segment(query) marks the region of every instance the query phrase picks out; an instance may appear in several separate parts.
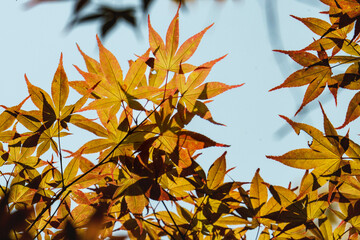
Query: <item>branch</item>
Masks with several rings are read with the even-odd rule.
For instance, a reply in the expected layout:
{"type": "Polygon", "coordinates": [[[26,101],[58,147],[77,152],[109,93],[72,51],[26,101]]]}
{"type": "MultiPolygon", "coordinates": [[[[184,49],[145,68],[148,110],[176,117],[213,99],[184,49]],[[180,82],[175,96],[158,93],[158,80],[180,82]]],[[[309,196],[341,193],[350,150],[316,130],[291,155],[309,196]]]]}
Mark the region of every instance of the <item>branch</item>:
{"type": "MultiPolygon", "coordinates": [[[[151,115],[168,99],[163,99],[160,103],[160,104],[156,106],[156,108],[152,111],[150,113],[139,125],[137,125],[132,129],[130,129],[120,142],[105,156],[106,157],[93,167],[81,175],[76,179],[72,182],[67,185],[68,186],[63,186],[62,190],[58,193],[52,201],[43,209],[32,223],[26,230],[26,232],[29,232],[30,230],[46,211],[50,209],[50,207],[55,203],[53,202],[57,201],[66,190],[77,182],[98,167],[105,163],[108,159],[123,142],[141,126],[147,120],[148,120],[151,115]]],[[[43,229],[39,232],[41,233],[44,229],[43,229]]]]}

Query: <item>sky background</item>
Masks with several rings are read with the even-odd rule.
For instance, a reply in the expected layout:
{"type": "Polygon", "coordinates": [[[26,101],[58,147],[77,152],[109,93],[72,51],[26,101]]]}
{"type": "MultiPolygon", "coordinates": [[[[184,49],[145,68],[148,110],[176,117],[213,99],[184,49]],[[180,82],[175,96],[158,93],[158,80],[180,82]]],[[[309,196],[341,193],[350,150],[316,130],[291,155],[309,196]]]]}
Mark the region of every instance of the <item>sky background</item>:
{"type": "MultiPolygon", "coordinates": [[[[226,150],[227,154],[227,168],[236,167],[229,175],[235,180],[245,182],[251,180],[257,168],[261,168],[260,174],[266,182],[276,185],[287,186],[290,180],[297,185],[305,171],[290,168],[265,157],[265,155],[281,155],[293,149],[306,147],[311,139],[303,133],[298,136],[278,115],[293,117],[301,103],[306,88],[278,90],[274,92],[267,91],[282,83],[286,77],[301,67],[284,55],[273,53],[272,49],[296,50],[307,46],[315,35],[300,22],[289,16],[325,18],[318,12],[328,10],[325,5],[313,0],[241,0],[217,2],[210,0],[198,0],[188,4],[187,9],[180,11],[180,43],[212,23],[216,23],[205,35],[196,52],[189,62],[198,65],[226,54],[230,54],[215,66],[206,81],[219,81],[230,85],[244,83],[242,87],[231,90],[215,98],[209,106],[215,121],[225,123],[226,127],[217,126],[199,118],[188,128],[204,134],[218,142],[232,145],[228,149],[213,148],[205,149],[199,161],[205,170],[226,150]]],[[[1,29],[0,52],[0,105],[15,106],[28,95],[24,78],[25,72],[31,83],[49,92],[53,77],[62,51],[65,70],[70,81],[82,79],[73,66],[74,64],[85,70],[85,65],[76,47],[77,42],[82,50],[93,58],[98,59],[98,51],[95,37],[99,30],[99,24],[81,25],[68,32],[66,28],[73,5],[67,3],[49,3],[40,5],[29,10],[25,10],[25,0],[2,0],[0,4],[0,25],[1,29]]],[[[142,18],[136,31],[125,24],[121,24],[104,39],[103,43],[117,58],[124,72],[126,73],[129,59],[135,59],[134,54],[140,55],[148,49],[148,36],[146,18],[142,18]]],[[[153,28],[164,38],[169,24],[176,12],[177,5],[167,0],[157,0],[152,6],[149,12],[153,28]]],[[[341,92],[337,109],[327,89],[320,100],[334,125],[339,126],[343,123],[346,111],[351,95],[341,92]]],[[[322,130],[322,117],[318,101],[314,101],[294,119],[314,126],[322,130]]],[[[63,149],[72,149],[73,144],[82,141],[80,135],[62,139],[63,149]]],[[[75,91],[71,91],[70,100],[74,102],[78,96],[75,91]]],[[[360,131],[351,130],[356,142],[360,131]]],[[[29,109],[31,105],[27,104],[24,109],[29,109]]],[[[339,132],[345,134],[348,128],[339,132]]],[[[107,1],[113,3],[122,1],[107,1]]]]}

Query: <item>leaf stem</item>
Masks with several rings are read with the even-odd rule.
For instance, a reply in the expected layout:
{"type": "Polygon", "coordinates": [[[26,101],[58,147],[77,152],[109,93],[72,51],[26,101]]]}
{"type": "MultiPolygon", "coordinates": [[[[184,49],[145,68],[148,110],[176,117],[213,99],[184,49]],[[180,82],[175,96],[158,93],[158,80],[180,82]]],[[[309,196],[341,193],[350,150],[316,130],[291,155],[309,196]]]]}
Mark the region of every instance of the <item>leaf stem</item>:
{"type": "MultiPolygon", "coordinates": [[[[55,201],[57,201],[66,190],[88,174],[95,169],[101,165],[105,163],[105,162],[115,151],[126,139],[128,137],[132,134],[157,110],[166,100],[167,99],[163,99],[157,107],[152,111],[151,111],[149,115],[144,119],[142,121],[139,125],[137,125],[132,129],[130,129],[120,142],[106,155],[104,159],[103,159],[97,164],[87,171],[81,175],[72,182],[67,185],[68,186],[63,186],[62,190],[58,193],[55,197],[39,214],[32,223],[26,230],[26,232],[29,232],[30,230],[46,211],[53,205],[55,201]]],[[[39,232],[41,233],[44,229],[43,229],[39,232]]]]}
{"type": "Polygon", "coordinates": [[[48,221],[46,221],[46,223],[42,228],[36,235],[34,238],[34,239],[38,237],[36,236],[39,236],[40,233],[44,231],[46,227],[50,222],[53,217],[57,212],[57,211],[60,207],[63,202],[70,193],[70,191],[67,192],[67,193],[61,201],[60,203],[52,215],[50,215],[50,217],[48,221]]]}
{"type": "Polygon", "coordinates": [[[60,134],[60,121],[59,118],[57,122],[58,128],[58,149],[60,162],[61,178],[62,184],[62,188],[66,187],[65,186],[64,183],[64,179],[63,164],[62,151],[61,147],[60,134]]]}
{"type": "Polygon", "coordinates": [[[199,210],[202,206],[205,200],[206,196],[207,195],[205,195],[202,200],[202,201],[199,206],[200,207],[197,207],[195,212],[194,212],[193,216],[190,221],[189,224],[189,226],[186,231],[184,235],[186,236],[187,233],[190,229],[192,223],[195,217],[199,210]]]}
{"type": "Polygon", "coordinates": [[[185,238],[181,231],[180,230],[173,217],[171,213],[167,207],[163,200],[161,201],[166,210],[174,224],[182,239],[185,240],[185,238]]]}

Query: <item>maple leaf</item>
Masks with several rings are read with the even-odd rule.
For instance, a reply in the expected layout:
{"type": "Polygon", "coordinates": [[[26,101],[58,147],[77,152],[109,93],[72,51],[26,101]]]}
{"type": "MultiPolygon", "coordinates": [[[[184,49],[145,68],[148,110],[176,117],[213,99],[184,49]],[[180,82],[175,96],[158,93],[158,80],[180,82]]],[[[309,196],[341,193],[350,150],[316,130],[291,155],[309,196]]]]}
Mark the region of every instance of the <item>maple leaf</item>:
{"type": "Polygon", "coordinates": [[[30,98],[34,104],[39,110],[37,111],[30,111],[18,110],[13,112],[16,116],[17,120],[32,132],[26,139],[23,144],[28,147],[34,147],[39,143],[40,145],[38,149],[37,156],[41,155],[48,150],[51,144],[54,151],[57,153],[57,144],[51,139],[54,137],[61,137],[69,134],[61,131],[64,129],[68,129],[67,124],[70,120],[71,114],[79,110],[86,101],[89,96],[85,95],[74,104],[65,106],[69,93],[69,87],[67,77],[63,67],[62,54],[60,55],[60,61],[52,82],[51,91],[51,97],[42,89],[31,84],[26,75],[25,78],[30,98]],[[55,124],[56,121],[60,124],[55,124]]]}
{"type": "Polygon", "coordinates": [[[348,107],[344,123],[338,128],[343,128],[351,122],[358,118],[360,115],[360,111],[359,107],[360,101],[360,92],[357,92],[353,97],[350,102],[348,106],[348,107]]]}
{"type": "Polygon", "coordinates": [[[239,87],[244,84],[229,86],[225,84],[216,82],[210,82],[203,84],[204,80],[208,75],[210,71],[215,64],[226,56],[225,56],[203,64],[195,69],[193,72],[192,71],[185,82],[185,76],[182,74],[177,75],[177,82],[179,91],[181,95],[179,103],[185,106],[192,113],[196,107],[197,109],[199,103],[197,103],[199,99],[204,100],[209,99],[230,89],[239,87]]]}
{"type": "Polygon", "coordinates": [[[298,135],[301,130],[305,132],[313,138],[313,142],[309,145],[310,149],[299,149],[293,150],[281,156],[266,156],[269,158],[273,159],[291,167],[303,169],[314,169],[311,173],[304,177],[302,185],[307,186],[306,188],[302,188],[301,192],[306,192],[308,188],[312,188],[314,190],[326,183],[327,179],[339,177],[352,171],[349,167],[353,161],[345,160],[343,154],[354,160],[359,156],[358,145],[348,139],[348,135],[344,136],[344,137],[337,134],[336,130],[327,117],[321,105],[320,105],[323,112],[325,134],[313,127],[306,124],[294,122],[286,117],[282,116],[293,128],[298,135]]]}
{"type": "MultiPolygon", "coordinates": [[[[252,209],[254,210],[255,216],[253,217],[258,217],[263,215],[263,207],[267,201],[268,195],[267,188],[265,184],[263,183],[264,181],[260,175],[259,173],[261,169],[257,169],[257,170],[252,180],[250,188],[250,192],[249,194],[250,196],[252,209]]],[[[261,222],[261,219],[256,220],[260,222],[261,222]]]]}
{"type": "Polygon", "coordinates": [[[210,190],[213,190],[220,186],[223,183],[226,172],[226,163],[225,158],[226,152],[221,156],[210,166],[207,178],[207,185],[210,190]]]}
{"type": "Polygon", "coordinates": [[[187,40],[178,48],[179,40],[179,13],[180,5],[178,10],[170,24],[166,36],[166,41],[165,43],[157,32],[153,28],[150,22],[150,17],[148,17],[149,37],[150,48],[156,59],[151,58],[147,58],[146,61],[151,68],[174,72],[177,73],[185,73],[190,71],[195,68],[191,65],[185,63],[195,52],[203,36],[209,28],[213,26],[213,24],[207,27],[203,30],[197,34],[193,36],[187,40]]]}
{"type": "Polygon", "coordinates": [[[359,13],[360,8],[360,4],[358,1],[354,0],[320,0],[324,3],[332,7],[333,11],[333,12],[337,13],[335,14],[330,15],[333,23],[329,32],[331,32],[338,29],[342,29],[346,27],[355,23],[355,28],[353,37],[351,40],[351,42],[358,37],[358,36],[360,32],[360,11],[359,13]]]}
{"type": "MultiPolygon", "coordinates": [[[[288,87],[298,87],[306,85],[309,85],[305,93],[302,104],[295,114],[296,116],[303,108],[303,107],[318,97],[324,90],[327,85],[332,86],[334,82],[331,78],[332,73],[325,50],[323,49],[319,53],[318,51],[319,57],[304,51],[286,51],[276,50],[276,51],[287,54],[297,62],[303,66],[304,68],[297,71],[292,74],[280,85],[269,90],[270,91],[288,87]]],[[[336,101],[336,92],[332,91],[335,99],[336,101]]]]}
{"type": "Polygon", "coordinates": [[[85,72],[81,70],[76,66],[75,67],[84,78],[84,81],[76,81],[71,83],[71,86],[81,94],[83,94],[93,86],[97,87],[91,92],[92,96],[95,100],[91,102],[85,107],[81,109],[82,111],[89,110],[98,110],[109,109],[110,118],[116,114],[125,103],[132,108],[138,110],[145,110],[137,100],[138,99],[146,99],[150,100],[162,90],[156,87],[144,85],[143,87],[140,82],[144,79],[147,66],[143,59],[147,57],[150,51],[148,51],[134,62],[130,64],[130,68],[124,79],[122,70],[117,60],[113,54],[103,46],[99,38],[97,37],[100,59],[100,63],[85,54],[78,48],[84,59],[89,72],[85,72]]]}

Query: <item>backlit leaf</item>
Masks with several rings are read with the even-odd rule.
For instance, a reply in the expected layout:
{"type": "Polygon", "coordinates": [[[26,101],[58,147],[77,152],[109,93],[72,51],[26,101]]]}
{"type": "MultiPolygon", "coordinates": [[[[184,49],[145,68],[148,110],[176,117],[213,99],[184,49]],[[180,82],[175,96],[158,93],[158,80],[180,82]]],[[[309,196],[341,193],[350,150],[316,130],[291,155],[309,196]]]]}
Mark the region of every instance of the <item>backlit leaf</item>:
{"type": "Polygon", "coordinates": [[[72,182],[77,174],[79,169],[79,160],[77,158],[73,158],[67,165],[64,171],[64,182],[65,186],[72,182]]]}
{"type": "Polygon", "coordinates": [[[342,128],[349,124],[351,122],[357,119],[360,115],[360,110],[359,106],[360,102],[360,92],[357,92],[351,100],[348,107],[344,123],[338,128],[342,128]]]}
{"type": "Polygon", "coordinates": [[[69,89],[68,80],[65,72],[63,66],[63,57],[61,53],[61,55],[59,65],[55,74],[53,80],[51,88],[51,92],[53,99],[53,101],[57,110],[56,113],[58,114],[58,118],[60,115],[60,110],[62,110],[65,105],[67,99],[69,94],[69,89]]]}
{"type": "Polygon", "coordinates": [[[260,209],[267,201],[268,196],[267,191],[268,191],[266,186],[262,183],[264,182],[259,173],[260,169],[257,169],[257,170],[252,180],[250,188],[250,193],[251,203],[254,209],[260,209]]]}
{"type": "Polygon", "coordinates": [[[122,70],[117,60],[113,54],[103,46],[99,38],[97,36],[98,48],[99,46],[100,64],[103,72],[107,80],[113,87],[118,86],[117,83],[118,83],[122,84],[123,80],[122,70]]]}
{"type": "Polygon", "coordinates": [[[225,158],[226,152],[225,152],[210,166],[207,178],[207,185],[210,190],[214,190],[218,187],[223,183],[226,172],[226,162],[225,158]]]}

